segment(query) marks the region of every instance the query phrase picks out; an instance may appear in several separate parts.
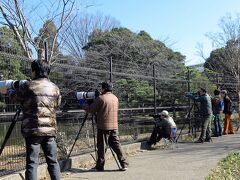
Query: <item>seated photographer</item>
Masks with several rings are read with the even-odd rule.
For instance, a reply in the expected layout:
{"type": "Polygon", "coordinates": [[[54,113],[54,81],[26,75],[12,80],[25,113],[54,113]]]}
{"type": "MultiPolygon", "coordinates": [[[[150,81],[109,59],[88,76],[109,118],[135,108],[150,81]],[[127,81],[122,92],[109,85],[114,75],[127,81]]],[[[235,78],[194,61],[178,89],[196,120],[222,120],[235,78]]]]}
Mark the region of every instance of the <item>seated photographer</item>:
{"type": "Polygon", "coordinates": [[[155,119],[156,117],[155,126],[153,130],[150,138],[148,142],[147,141],[148,148],[152,148],[151,147],[153,143],[154,145],[158,142],[163,138],[169,138],[171,137],[172,129],[175,128],[175,134],[177,128],[175,123],[172,117],[170,117],[168,111],[164,110],[159,114],[155,115],[154,116],[155,119]]]}

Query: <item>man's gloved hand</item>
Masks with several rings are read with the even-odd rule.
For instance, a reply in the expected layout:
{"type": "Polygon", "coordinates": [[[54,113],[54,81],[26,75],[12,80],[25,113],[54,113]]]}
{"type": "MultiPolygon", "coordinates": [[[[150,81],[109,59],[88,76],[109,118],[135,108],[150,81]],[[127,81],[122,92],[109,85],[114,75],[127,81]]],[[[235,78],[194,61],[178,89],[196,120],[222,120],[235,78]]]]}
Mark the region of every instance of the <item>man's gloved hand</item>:
{"type": "Polygon", "coordinates": [[[80,99],[79,102],[80,106],[83,106],[85,103],[85,99],[80,99]]]}
{"type": "Polygon", "coordinates": [[[84,109],[85,103],[85,99],[80,99],[79,102],[79,107],[80,109],[84,109]]]}

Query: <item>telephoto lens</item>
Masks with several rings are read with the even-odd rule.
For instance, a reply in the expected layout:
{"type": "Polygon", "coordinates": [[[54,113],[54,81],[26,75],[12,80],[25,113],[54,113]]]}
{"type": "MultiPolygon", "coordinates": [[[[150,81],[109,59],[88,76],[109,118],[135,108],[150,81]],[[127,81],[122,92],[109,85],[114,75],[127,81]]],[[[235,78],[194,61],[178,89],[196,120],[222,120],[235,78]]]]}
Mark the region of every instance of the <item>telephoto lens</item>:
{"type": "Polygon", "coordinates": [[[78,100],[83,99],[95,99],[96,95],[95,92],[76,92],[76,96],[78,100]]]}
{"type": "Polygon", "coordinates": [[[0,93],[3,94],[7,94],[8,90],[12,89],[15,90],[17,89],[25,83],[28,81],[26,80],[3,80],[5,81],[0,81],[0,93]]]}

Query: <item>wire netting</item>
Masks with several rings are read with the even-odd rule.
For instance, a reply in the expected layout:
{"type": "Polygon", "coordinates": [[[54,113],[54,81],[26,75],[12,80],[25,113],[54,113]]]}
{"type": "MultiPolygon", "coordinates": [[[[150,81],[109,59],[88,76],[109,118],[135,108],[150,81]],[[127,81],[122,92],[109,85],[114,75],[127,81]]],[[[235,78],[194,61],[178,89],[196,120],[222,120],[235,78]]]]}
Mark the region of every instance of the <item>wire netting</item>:
{"type": "MultiPolygon", "coordinates": [[[[212,96],[215,88],[228,88],[231,92],[231,97],[235,103],[235,109],[238,110],[238,82],[231,77],[220,75],[205,73],[203,79],[197,79],[193,74],[190,76],[184,71],[180,71],[172,73],[164,71],[162,66],[147,64],[141,64],[130,62],[122,62],[115,60],[106,60],[98,62],[90,62],[82,61],[78,63],[68,63],[67,59],[61,58],[54,64],[51,67],[50,79],[60,88],[62,99],[62,103],[60,108],[57,112],[58,133],[57,137],[58,149],[58,158],[61,159],[67,156],[79,130],[83,124],[85,112],[79,108],[76,96],[76,92],[85,91],[94,91],[101,88],[98,83],[105,81],[112,80],[114,87],[114,93],[119,99],[119,127],[120,139],[122,143],[130,143],[143,140],[149,137],[154,125],[154,119],[149,115],[164,110],[168,110],[178,125],[178,129],[184,128],[185,133],[196,131],[198,124],[196,119],[186,118],[192,103],[184,94],[188,91],[196,92],[198,87],[205,87],[212,96]]],[[[21,135],[21,124],[20,117],[0,158],[0,177],[25,168],[25,146],[24,139],[21,135]]],[[[11,79],[18,80],[27,79],[31,77],[31,71],[30,66],[32,60],[24,57],[2,52],[0,52],[0,70],[1,80],[11,79]]],[[[96,126],[94,118],[90,114],[82,129],[81,133],[73,150],[72,155],[80,154],[94,150],[94,136],[96,136],[96,126]]],[[[12,103],[6,95],[0,95],[0,143],[2,143],[10,125],[18,105],[12,103]]],[[[42,164],[45,160],[41,151],[40,160],[42,164]]]]}

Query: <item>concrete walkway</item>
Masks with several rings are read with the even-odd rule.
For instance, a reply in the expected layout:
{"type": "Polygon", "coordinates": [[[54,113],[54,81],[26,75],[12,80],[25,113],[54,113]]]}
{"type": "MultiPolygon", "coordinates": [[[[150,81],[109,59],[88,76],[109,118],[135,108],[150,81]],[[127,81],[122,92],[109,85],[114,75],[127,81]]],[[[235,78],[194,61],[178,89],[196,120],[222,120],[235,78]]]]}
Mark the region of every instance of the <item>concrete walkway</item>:
{"type": "Polygon", "coordinates": [[[159,149],[148,151],[143,151],[133,156],[129,157],[130,166],[128,170],[124,172],[118,171],[116,163],[112,160],[108,160],[104,172],[97,172],[85,169],[73,169],[69,172],[63,173],[61,178],[64,180],[91,179],[98,180],[203,180],[214,167],[216,167],[217,163],[231,152],[239,152],[240,148],[240,134],[231,135],[213,138],[213,143],[196,144],[191,142],[189,143],[179,143],[176,148],[172,149],[159,149]]]}

